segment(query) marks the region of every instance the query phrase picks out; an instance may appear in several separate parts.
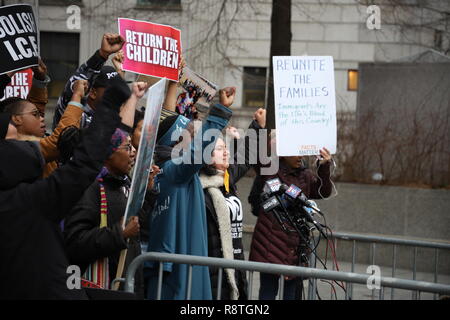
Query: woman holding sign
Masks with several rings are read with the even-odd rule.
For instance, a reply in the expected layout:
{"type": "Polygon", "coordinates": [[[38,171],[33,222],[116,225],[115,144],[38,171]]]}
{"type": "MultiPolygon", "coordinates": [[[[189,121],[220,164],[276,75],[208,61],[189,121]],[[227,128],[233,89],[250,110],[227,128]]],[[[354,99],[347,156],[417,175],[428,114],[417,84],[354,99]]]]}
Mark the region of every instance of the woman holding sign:
{"type": "MultiPolygon", "coordinates": [[[[308,248],[306,243],[287,221],[282,219],[283,227],[272,211],[266,212],[262,209],[260,201],[254,201],[259,198],[263,191],[264,182],[276,178],[288,186],[294,185],[301,189],[308,199],[320,199],[331,196],[332,186],[330,173],[331,155],[327,149],[323,148],[320,152],[321,158],[318,162],[318,177],[314,174],[312,170],[305,167],[302,157],[298,156],[286,157],[280,157],[280,167],[276,175],[270,176],[260,176],[256,178],[249,200],[252,206],[252,211],[258,213],[258,219],[252,240],[249,260],[253,261],[298,266],[309,266],[303,256],[308,254],[308,248]]],[[[279,276],[261,273],[260,284],[259,300],[274,300],[278,292],[279,276]]],[[[284,285],[284,300],[300,299],[299,293],[302,287],[302,280],[298,278],[286,277],[284,285]]],[[[306,234],[303,238],[307,239],[310,236],[306,234]]]]}
{"type": "MultiPolygon", "coordinates": [[[[117,128],[110,140],[110,155],[96,179],[85,192],[82,198],[73,209],[65,221],[64,235],[68,255],[71,263],[80,266],[85,279],[104,289],[109,289],[111,281],[115,279],[121,250],[128,248],[126,265],[141,252],[139,240],[140,224],[137,216],[130,219],[124,229],[122,229],[122,221],[126,208],[131,183],[128,174],[133,163],[133,149],[127,126],[122,126],[121,128],[117,128]]],[[[144,94],[147,88],[146,83],[134,83],[131,97],[120,112],[125,125],[129,126],[133,124],[136,103],[144,94]]],[[[142,294],[143,290],[142,286],[143,282],[138,280],[137,291],[142,294]]]]}

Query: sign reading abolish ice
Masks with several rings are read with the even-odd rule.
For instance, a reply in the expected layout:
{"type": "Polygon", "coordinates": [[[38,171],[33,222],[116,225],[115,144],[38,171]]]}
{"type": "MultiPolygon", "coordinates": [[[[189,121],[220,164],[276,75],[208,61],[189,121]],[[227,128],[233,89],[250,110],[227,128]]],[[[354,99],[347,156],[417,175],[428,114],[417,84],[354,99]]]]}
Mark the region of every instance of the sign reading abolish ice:
{"type": "Polygon", "coordinates": [[[127,40],[124,49],[124,56],[123,69],[130,72],[163,78],[167,78],[174,81],[178,81],[178,68],[180,57],[181,49],[180,30],[168,26],[129,19],[119,18],[119,34],[127,40]]]}
{"type": "Polygon", "coordinates": [[[318,155],[323,147],[327,148],[332,154],[336,153],[337,138],[336,133],[336,113],[333,57],[329,56],[275,56],[273,60],[276,128],[277,156],[295,156],[318,155]]]}
{"type": "Polygon", "coordinates": [[[125,214],[125,218],[123,222],[124,227],[129,217],[138,215],[139,211],[142,207],[144,200],[148,182],[152,160],[156,142],[156,139],[162,105],[165,97],[166,79],[161,79],[149,89],[142,131],[132,179],[132,184],[125,214]]]}
{"type": "Polygon", "coordinates": [[[38,65],[38,59],[39,51],[37,39],[37,29],[32,8],[30,5],[13,5],[9,6],[0,7],[0,74],[3,74],[33,66],[38,65]]]}

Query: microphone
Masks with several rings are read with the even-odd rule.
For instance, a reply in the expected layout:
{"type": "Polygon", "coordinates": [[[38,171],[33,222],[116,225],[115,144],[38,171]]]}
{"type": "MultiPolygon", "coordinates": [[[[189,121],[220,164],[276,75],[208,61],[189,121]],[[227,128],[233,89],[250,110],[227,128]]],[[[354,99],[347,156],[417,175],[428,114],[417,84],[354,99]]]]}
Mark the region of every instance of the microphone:
{"type": "Polygon", "coordinates": [[[305,207],[309,208],[311,211],[313,215],[315,211],[316,212],[321,213],[318,206],[316,202],[312,200],[307,200],[306,203],[305,207]]]}
{"type": "Polygon", "coordinates": [[[271,211],[281,205],[280,204],[280,203],[276,197],[277,196],[272,196],[267,199],[262,203],[262,207],[263,209],[266,213],[271,211]]]}
{"type": "Polygon", "coordinates": [[[279,199],[277,195],[270,196],[272,195],[265,193],[264,194],[263,192],[262,197],[263,203],[262,201],[261,205],[265,213],[269,213],[269,212],[273,213],[273,214],[284,231],[287,231],[282,218],[279,212],[278,213],[278,208],[283,208],[283,207],[278,199],[279,199]]]}
{"type": "Polygon", "coordinates": [[[263,190],[263,192],[267,194],[271,194],[275,192],[278,192],[280,187],[282,184],[279,178],[272,178],[274,179],[267,180],[265,183],[263,190]]]}
{"type": "Polygon", "coordinates": [[[315,220],[313,213],[313,209],[315,211],[320,212],[317,205],[314,201],[310,200],[309,201],[300,188],[292,184],[285,193],[286,195],[294,201],[298,201],[303,207],[303,211],[305,214],[307,220],[315,225],[315,226],[324,237],[327,238],[326,233],[325,233],[321,224],[315,220]]]}

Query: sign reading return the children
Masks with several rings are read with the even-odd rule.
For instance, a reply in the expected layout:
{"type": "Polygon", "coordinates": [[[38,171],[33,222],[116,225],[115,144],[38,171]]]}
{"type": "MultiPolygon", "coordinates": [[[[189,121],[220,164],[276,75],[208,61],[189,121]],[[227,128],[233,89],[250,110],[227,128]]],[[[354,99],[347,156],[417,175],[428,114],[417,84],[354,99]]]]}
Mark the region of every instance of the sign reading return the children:
{"type": "Polygon", "coordinates": [[[126,43],[123,49],[125,58],[123,64],[123,70],[140,74],[162,78],[167,78],[174,81],[178,81],[178,68],[180,59],[181,49],[180,30],[169,26],[129,19],[119,18],[119,34],[126,39],[126,43]]]}
{"type": "Polygon", "coordinates": [[[39,51],[37,37],[38,32],[32,8],[30,5],[12,5],[8,6],[0,7],[0,69],[0,74],[11,72],[38,65],[38,59],[39,51]]]}
{"type": "Polygon", "coordinates": [[[323,147],[327,148],[332,154],[336,153],[337,136],[336,127],[336,116],[334,70],[333,58],[329,56],[273,56],[273,63],[275,107],[277,156],[295,156],[318,155],[323,147]]]}

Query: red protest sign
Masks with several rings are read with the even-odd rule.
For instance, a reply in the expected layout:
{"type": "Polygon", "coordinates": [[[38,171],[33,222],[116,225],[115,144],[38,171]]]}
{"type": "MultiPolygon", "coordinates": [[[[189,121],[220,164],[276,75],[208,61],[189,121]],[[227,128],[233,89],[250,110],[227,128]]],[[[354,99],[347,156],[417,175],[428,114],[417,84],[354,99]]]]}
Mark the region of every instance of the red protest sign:
{"type": "Polygon", "coordinates": [[[124,54],[123,70],[145,75],[163,78],[167,78],[174,81],[178,81],[178,68],[181,51],[181,34],[180,30],[169,26],[130,19],[118,18],[119,34],[127,41],[123,48],[124,54]]]}
{"type": "Polygon", "coordinates": [[[22,70],[17,72],[12,76],[10,84],[5,87],[3,100],[7,98],[14,97],[19,97],[23,99],[26,99],[31,89],[33,73],[30,67],[29,69],[22,70]]]}

